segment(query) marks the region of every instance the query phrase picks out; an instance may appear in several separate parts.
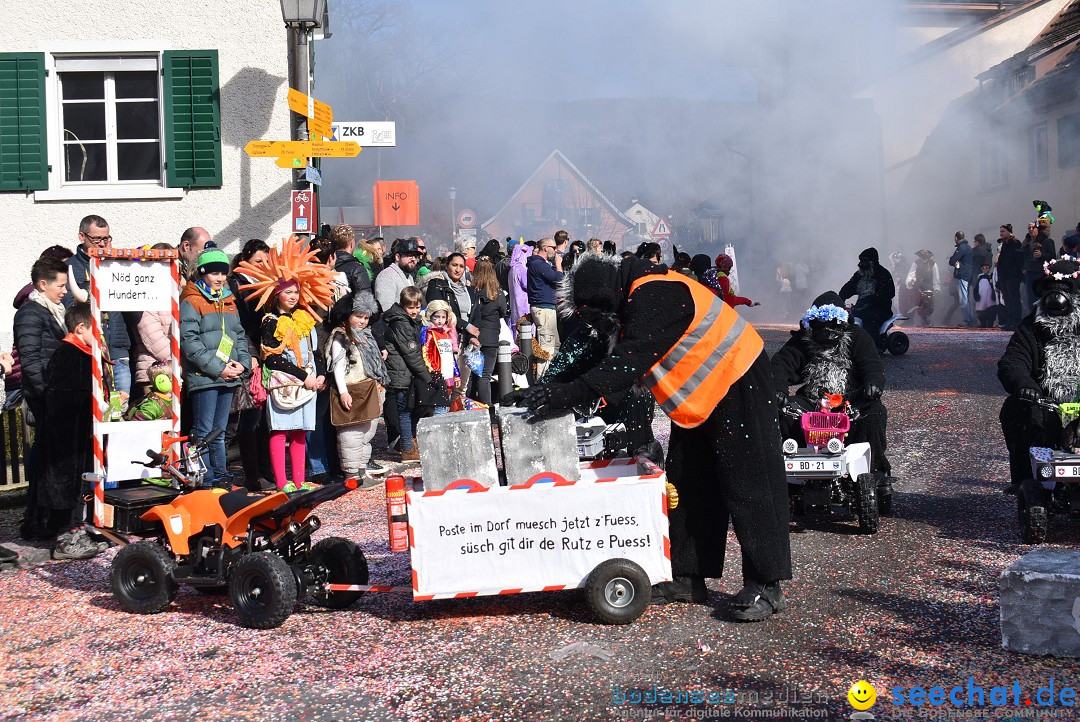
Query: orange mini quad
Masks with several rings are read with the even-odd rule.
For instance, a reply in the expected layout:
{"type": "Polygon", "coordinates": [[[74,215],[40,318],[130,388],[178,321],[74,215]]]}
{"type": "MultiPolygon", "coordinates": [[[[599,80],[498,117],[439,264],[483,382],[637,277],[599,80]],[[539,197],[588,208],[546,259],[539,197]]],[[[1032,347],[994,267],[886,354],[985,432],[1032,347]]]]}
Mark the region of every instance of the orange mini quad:
{"type": "Polygon", "coordinates": [[[197,490],[151,508],[139,517],[147,523],[138,534],[149,538],[124,546],[114,558],[110,574],[113,593],[124,610],[144,615],[163,611],[174,601],[180,584],[187,584],[205,593],[228,593],[242,626],[263,629],[280,626],[292,612],[297,600],[310,593],[316,603],[329,608],[344,608],[355,602],[363,592],[329,591],[327,584],[365,585],[369,579],[366,559],[358,546],[345,538],[328,537],[312,545],[311,536],[322,524],[312,512],[317,505],[338,498],[356,487],[355,480],[299,492],[253,495],[243,491],[197,490]]]}

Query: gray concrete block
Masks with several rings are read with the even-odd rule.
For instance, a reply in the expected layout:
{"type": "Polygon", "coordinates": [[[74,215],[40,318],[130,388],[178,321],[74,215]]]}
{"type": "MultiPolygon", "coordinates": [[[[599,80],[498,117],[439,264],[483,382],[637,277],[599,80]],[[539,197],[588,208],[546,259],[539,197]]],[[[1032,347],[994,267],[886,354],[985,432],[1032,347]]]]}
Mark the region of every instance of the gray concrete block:
{"type": "Polygon", "coordinates": [[[1004,649],[1016,652],[1064,657],[1080,657],[1080,551],[1060,549],[1039,548],[1019,559],[1002,573],[1000,579],[1000,606],[1002,641],[1004,649]]]}
{"type": "Polygon", "coordinates": [[[540,472],[553,472],[567,479],[576,481],[580,478],[577,449],[577,438],[574,415],[570,413],[537,421],[528,421],[526,409],[510,407],[500,407],[498,414],[504,460],[504,468],[508,485],[512,486],[524,483],[540,472]]]}
{"type": "Polygon", "coordinates": [[[421,419],[417,425],[417,440],[421,458],[423,485],[425,491],[446,489],[452,482],[461,479],[471,479],[487,487],[499,486],[499,478],[495,454],[490,416],[487,410],[455,412],[421,419]]]}

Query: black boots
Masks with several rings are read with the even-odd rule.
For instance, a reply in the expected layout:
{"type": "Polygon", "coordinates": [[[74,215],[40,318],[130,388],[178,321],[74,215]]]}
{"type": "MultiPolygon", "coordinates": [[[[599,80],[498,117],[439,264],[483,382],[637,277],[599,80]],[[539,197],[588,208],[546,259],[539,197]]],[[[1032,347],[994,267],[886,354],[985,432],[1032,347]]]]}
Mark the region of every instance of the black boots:
{"type": "Polygon", "coordinates": [[[775,613],[781,611],[786,608],[787,604],[784,598],[778,581],[767,583],[757,582],[748,580],[741,591],[732,599],[731,604],[735,608],[734,617],[737,621],[754,622],[764,621],[775,613]]]}
{"type": "Polygon", "coordinates": [[[708,591],[706,587],[704,577],[695,575],[687,576],[675,576],[672,582],[667,582],[653,585],[651,604],[659,605],[677,602],[705,603],[708,591]]]}

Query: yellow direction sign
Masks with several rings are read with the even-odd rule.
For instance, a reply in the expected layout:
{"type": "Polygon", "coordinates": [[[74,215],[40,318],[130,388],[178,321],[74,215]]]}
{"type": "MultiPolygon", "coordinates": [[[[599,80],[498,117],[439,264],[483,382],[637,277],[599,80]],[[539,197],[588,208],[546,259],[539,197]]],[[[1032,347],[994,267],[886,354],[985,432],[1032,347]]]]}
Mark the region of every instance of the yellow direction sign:
{"type": "Polygon", "coordinates": [[[245,150],[251,157],[282,157],[299,158],[322,157],[354,157],[362,151],[361,146],[353,141],[274,141],[254,140],[245,145],[245,150]]]}
{"type": "Polygon", "coordinates": [[[308,128],[310,133],[328,137],[333,135],[331,126],[333,118],[331,106],[304,94],[290,87],[287,96],[290,109],[298,114],[308,118],[308,128]]]}

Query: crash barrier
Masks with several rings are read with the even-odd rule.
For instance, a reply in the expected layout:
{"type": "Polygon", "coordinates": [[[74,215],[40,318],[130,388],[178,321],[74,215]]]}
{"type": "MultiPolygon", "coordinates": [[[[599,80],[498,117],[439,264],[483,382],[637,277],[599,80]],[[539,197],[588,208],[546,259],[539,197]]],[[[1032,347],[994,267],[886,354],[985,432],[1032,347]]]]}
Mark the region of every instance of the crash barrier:
{"type": "Polygon", "coordinates": [[[0,472],[0,487],[12,488],[26,485],[25,459],[33,434],[32,427],[23,427],[24,415],[21,407],[16,406],[0,416],[0,472]]]}

